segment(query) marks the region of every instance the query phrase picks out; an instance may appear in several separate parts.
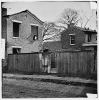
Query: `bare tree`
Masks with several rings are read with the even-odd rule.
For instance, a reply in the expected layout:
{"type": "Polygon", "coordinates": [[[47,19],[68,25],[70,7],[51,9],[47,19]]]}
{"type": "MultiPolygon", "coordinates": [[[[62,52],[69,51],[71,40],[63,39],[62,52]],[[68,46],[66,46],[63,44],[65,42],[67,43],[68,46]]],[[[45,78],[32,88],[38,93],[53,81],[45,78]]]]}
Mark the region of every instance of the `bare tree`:
{"type": "Polygon", "coordinates": [[[72,24],[75,26],[75,24],[76,26],[79,20],[80,20],[79,16],[79,12],[78,11],[74,9],[68,8],[69,9],[64,9],[64,10],[61,14],[59,20],[58,18],[58,22],[68,27],[72,24]]]}
{"type": "Polygon", "coordinates": [[[91,18],[92,16],[92,14],[89,18],[83,13],[85,12],[77,10],[70,8],[67,9],[63,9],[65,10],[60,14],[60,19],[59,17],[58,22],[62,24],[62,25],[66,27],[66,26],[69,27],[72,25],[75,26],[79,23],[81,24],[81,27],[83,27],[84,21],[85,21],[84,29],[91,18]],[[84,20],[86,19],[86,21],[84,20]],[[82,13],[82,14],[81,15],[81,13],[82,13]]]}
{"type": "Polygon", "coordinates": [[[87,17],[85,13],[83,11],[79,11],[79,15],[80,19],[79,23],[82,25],[80,26],[85,28],[88,22],[89,22],[93,15],[93,11],[92,10],[92,15],[89,17],[87,17]]]}
{"type": "Polygon", "coordinates": [[[57,37],[60,35],[60,33],[63,27],[56,25],[54,22],[46,22],[43,24],[43,28],[42,29],[44,30],[42,31],[43,41],[45,40],[53,39],[57,37]],[[47,36],[47,37],[46,36],[47,36]],[[45,37],[46,37],[46,38],[45,37]]]}

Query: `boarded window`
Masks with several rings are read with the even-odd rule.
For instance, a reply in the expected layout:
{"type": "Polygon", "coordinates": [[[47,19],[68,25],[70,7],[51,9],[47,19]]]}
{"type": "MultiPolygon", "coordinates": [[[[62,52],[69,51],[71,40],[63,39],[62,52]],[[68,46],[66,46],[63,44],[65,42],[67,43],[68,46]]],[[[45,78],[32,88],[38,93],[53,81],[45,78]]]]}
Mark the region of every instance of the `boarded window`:
{"type": "Polygon", "coordinates": [[[36,35],[37,40],[38,38],[38,26],[35,26],[31,25],[31,33],[33,36],[33,40],[36,35]]]}
{"type": "Polygon", "coordinates": [[[13,37],[19,37],[19,27],[20,23],[13,22],[13,37]]]}
{"type": "Polygon", "coordinates": [[[17,54],[21,52],[21,48],[13,48],[13,54],[17,54]]]}
{"type": "Polygon", "coordinates": [[[75,45],[75,35],[70,35],[70,45],[75,45]]]}

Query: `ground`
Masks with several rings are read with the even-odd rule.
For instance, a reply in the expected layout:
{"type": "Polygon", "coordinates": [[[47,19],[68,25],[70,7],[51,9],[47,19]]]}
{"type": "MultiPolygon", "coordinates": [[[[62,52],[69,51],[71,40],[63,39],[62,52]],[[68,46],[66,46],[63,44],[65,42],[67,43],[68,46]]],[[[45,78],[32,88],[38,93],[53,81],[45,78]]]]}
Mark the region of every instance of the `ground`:
{"type": "Polygon", "coordinates": [[[33,81],[29,80],[24,80],[20,79],[20,80],[17,79],[3,78],[2,91],[2,97],[5,98],[71,98],[78,97],[76,98],[80,97],[79,98],[85,97],[84,98],[88,97],[86,95],[86,93],[97,93],[97,88],[88,87],[82,86],[73,86],[71,85],[57,84],[49,82],[34,81],[32,80],[33,81]]]}

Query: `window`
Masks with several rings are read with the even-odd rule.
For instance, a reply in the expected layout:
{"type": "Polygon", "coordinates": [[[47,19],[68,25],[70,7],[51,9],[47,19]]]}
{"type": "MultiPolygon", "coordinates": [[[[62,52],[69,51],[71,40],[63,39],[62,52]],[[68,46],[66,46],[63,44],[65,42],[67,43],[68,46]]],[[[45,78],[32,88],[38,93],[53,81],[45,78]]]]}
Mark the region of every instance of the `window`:
{"type": "Polygon", "coordinates": [[[88,42],[91,42],[91,34],[88,34],[88,42]]]}
{"type": "Polygon", "coordinates": [[[19,29],[20,23],[14,22],[13,23],[13,37],[19,37],[19,29]]]}
{"type": "Polygon", "coordinates": [[[17,54],[21,52],[21,48],[13,48],[13,54],[17,54]]]}
{"type": "Polygon", "coordinates": [[[75,45],[75,34],[71,34],[70,37],[70,45],[75,45]]]}
{"type": "Polygon", "coordinates": [[[31,33],[33,37],[34,40],[35,38],[38,39],[38,26],[31,25],[31,33]]]}

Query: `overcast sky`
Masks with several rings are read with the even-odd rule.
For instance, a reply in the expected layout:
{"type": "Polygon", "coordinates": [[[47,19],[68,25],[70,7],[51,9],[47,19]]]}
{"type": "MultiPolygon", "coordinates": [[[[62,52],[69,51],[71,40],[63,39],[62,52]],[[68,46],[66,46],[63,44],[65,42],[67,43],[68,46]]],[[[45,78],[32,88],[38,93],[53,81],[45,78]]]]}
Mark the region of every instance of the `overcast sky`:
{"type": "MultiPolygon", "coordinates": [[[[62,1],[58,2],[60,1],[56,2],[51,2],[45,1],[47,2],[43,1],[45,2],[36,1],[38,2],[34,1],[36,2],[5,2],[2,6],[8,9],[6,10],[8,11],[7,14],[10,15],[8,14],[13,14],[27,9],[34,14],[40,19],[43,21],[56,21],[59,16],[64,9],[67,8],[73,8],[77,10],[83,10],[83,11],[86,15],[88,18],[92,15],[92,11],[90,6],[90,2],[66,2],[68,1],[60,2],[62,1]]],[[[88,22],[87,27],[90,27],[92,29],[96,29],[96,16],[95,11],[93,11],[93,15],[90,21],[88,22]]]]}

